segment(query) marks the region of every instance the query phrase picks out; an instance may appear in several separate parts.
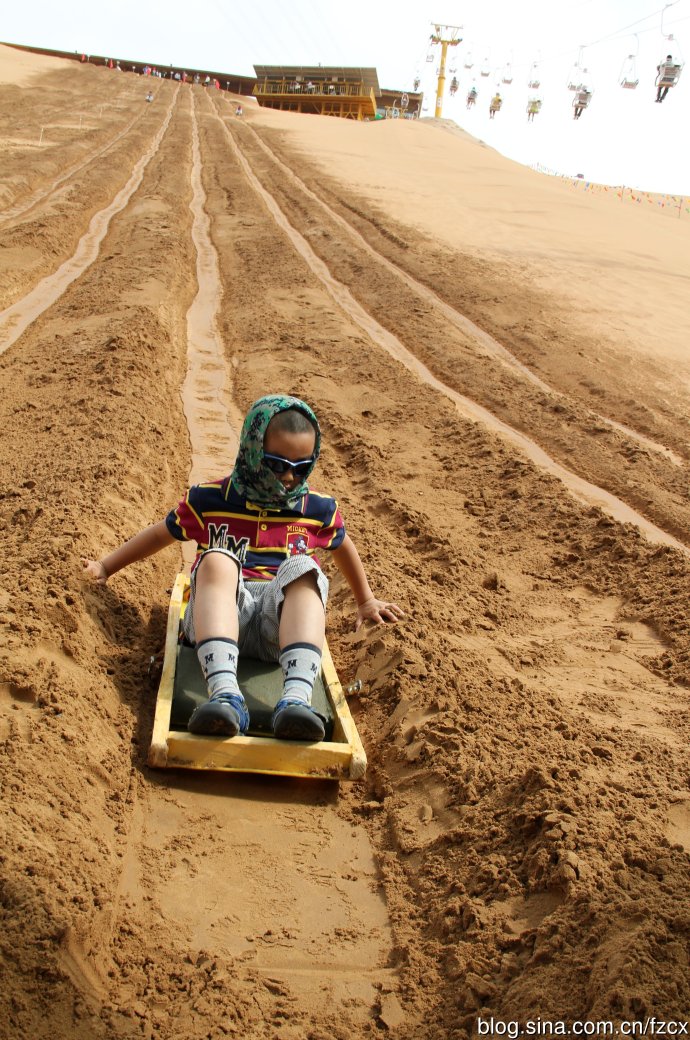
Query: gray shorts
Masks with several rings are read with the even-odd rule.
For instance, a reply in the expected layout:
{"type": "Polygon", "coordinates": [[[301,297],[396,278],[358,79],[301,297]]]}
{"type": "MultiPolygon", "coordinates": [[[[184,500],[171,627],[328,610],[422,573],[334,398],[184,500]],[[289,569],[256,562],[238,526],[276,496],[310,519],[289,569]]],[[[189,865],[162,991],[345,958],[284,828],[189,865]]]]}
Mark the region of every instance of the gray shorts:
{"type": "MultiPolygon", "coordinates": [[[[325,611],[328,597],[328,580],[314,560],[304,555],[289,556],[279,567],[275,577],[267,581],[245,581],[242,576],[241,565],[236,555],[228,549],[212,548],[203,553],[218,552],[230,557],[238,564],[240,574],[237,597],[239,624],[239,649],[241,654],[267,661],[277,661],[280,651],[278,638],[280,615],[285,589],[289,584],[310,571],[315,572],[319,592],[325,611]]],[[[195,592],[196,568],[191,578],[190,599],[182,621],[185,638],[194,645],[196,641],[194,631],[193,611],[195,592]]]]}

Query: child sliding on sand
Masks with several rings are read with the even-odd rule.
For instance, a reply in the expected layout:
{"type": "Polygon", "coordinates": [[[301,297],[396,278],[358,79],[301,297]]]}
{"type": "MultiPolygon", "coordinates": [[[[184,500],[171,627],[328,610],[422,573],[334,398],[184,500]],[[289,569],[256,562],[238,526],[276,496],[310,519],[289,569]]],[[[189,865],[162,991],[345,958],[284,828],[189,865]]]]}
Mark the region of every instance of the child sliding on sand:
{"type": "Polygon", "coordinates": [[[190,601],[183,622],[185,636],[195,647],[209,689],[209,700],[195,709],[187,725],[190,732],[231,737],[247,731],[250,717],[236,678],[239,653],[281,663],[285,687],[271,717],[275,737],[316,742],[324,737],[324,721],[311,706],[313,684],[319,673],[324,637],[328,581],[314,556],[316,549],[330,550],[357,603],[357,628],[367,619],[381,624],[405,616],[396,604],[378,600],[372,592],[355,545],[347,534],[335,499],[311,490],[307,482],[320,453],[320,427],[309,405],[294,397],[276,395],[261,398],[251,406],[243,425],[233,473],[219,480],[193,486],[165,519],[144,530],[101,560],[82,560],[86,572],[100,584],[127,565],[147,557],[178,540],[196,540],[197,554],[192,568],[190,601]]]}

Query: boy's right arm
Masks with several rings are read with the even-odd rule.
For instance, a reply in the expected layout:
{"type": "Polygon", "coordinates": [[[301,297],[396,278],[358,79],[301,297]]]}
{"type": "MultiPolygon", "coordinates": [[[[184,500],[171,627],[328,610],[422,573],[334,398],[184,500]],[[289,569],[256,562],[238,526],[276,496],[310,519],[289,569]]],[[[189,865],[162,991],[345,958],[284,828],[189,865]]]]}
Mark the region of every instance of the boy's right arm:
{"type": "Polygon", "coordinates": [[[101,584],[105,584],[110,576],[130,564],[144,559],[177,541],[170,533],[164,520],[141,531],[136,535],[110,554],[97,561],[82,558],[84,569],[87,574],[101,584]]]}

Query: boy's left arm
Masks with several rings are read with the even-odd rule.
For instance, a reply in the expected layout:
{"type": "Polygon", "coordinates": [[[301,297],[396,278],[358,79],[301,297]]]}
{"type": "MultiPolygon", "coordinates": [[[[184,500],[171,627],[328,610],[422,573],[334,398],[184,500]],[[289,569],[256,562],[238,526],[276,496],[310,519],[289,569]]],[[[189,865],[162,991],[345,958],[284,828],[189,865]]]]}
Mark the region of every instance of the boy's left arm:
{"type": "Polygon", "coordinates": [[[347,581],[357,604],[357,619],[354,627],[358,630],[365,620],[371,620],[377,623],[394,622],[406,615],[397,604],[377,599],[370,588],[362,562],[351,538],[346,534],[340,546],[332,551],[332,555],[338,568],[347,581]]]}

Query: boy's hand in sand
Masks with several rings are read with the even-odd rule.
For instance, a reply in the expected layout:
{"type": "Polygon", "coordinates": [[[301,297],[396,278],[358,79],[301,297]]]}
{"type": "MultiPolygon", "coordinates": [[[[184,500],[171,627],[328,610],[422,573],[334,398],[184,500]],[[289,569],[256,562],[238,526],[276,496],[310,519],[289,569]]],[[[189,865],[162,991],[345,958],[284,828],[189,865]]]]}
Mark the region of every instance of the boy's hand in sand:
{"type": "Polygon", "coordinates": [[[355,628],[357,631],[364,621],[372,621],[377,624],[389,622],[397,622],[399,618],[403,618],[405,614],[397,604],[372,598],[366,601],[358,606],[355,628]]]}
{"type": "Polygon", "coordinates": [[[96,561],[84,558],[82,558],[83,567],[86,574],[100,584],[105,584],[109,576],[106,571],[104,566],[101,561],[96,561]]]}

